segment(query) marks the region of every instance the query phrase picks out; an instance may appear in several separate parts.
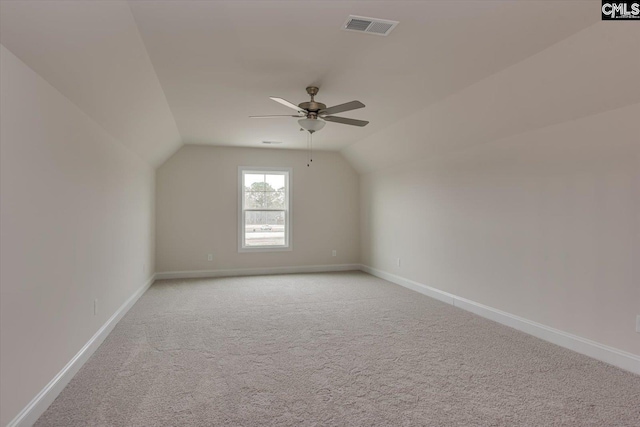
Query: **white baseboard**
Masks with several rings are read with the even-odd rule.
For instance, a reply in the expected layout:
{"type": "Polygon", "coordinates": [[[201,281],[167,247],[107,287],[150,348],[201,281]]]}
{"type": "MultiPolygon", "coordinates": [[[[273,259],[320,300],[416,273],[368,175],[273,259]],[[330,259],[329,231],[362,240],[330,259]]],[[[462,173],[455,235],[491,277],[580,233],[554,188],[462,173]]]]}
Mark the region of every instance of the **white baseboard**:
{"type": "Polygon", "coordinates": [[[402,286],[447,303],[486,318],[571,350],[640,375],[640,356],[611,347],[514,315],[437,289],[393,274],[364,265],[362,265],[361,270],[372,275],[402,286]]]}
{"type": "Polygon", "coordinates": [[[116,325],[155,280],[155,275],[152,275],[146,283],[142,286],[126,301],[119,308],[68,363],[31,401],[14,419],[7,424],[7,427],[21,427],[32,426],[45,411],[74,376],[84,364],[103,342],[116,325]]]}
{"type": "Polygon", "coordinates": [[[328,272],[357,270],[361,270],[360,264],[333,264],[329,265],[292,266],[282,267],[251,268],[239,269],[201,270],[184,271],[162,272],[156,273],[156,280],[169,279],[203,278],[226,277],[242,276],[263,275],[305,273],[328,272]]]}

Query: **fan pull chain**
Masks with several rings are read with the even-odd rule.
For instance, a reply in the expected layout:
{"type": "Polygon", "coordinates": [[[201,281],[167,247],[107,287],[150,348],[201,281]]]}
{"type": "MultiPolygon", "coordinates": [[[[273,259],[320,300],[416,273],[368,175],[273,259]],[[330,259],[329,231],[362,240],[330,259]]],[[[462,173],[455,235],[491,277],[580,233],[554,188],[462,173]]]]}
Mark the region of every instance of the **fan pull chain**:
{"type": "Polygon", "coordinates": [[[309,167],[311,162],[313,162],[312,155],[313,155],[312,144],[312,133],[310,132],[308,132],[307,141],[307,150],[308,160],[307,167],[309,167]]]}
{"type": "Polygon", "coordinates": [[[310,148],[311,142],[310,144],[311,138],[311,133],[307,132],[307,155],[308,159],[307,166],[308,168],[310,165],[310,159],[311,157],[310,152],[310,148]]]}

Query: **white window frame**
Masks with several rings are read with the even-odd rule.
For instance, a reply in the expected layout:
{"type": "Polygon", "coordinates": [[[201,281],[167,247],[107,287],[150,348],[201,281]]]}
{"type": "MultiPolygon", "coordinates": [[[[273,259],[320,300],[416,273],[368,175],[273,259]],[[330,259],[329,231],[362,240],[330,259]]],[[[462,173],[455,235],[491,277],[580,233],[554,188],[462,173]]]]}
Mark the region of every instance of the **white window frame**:
{"type": "Polygon", "coordinates": [[[292,205],[291,201],[292,189],[292,167],[258,167],[238,166],[238,252],[242,253],[249,252],[269,252],[292,251],[291,225],[292,217],[292,205]],[[285,175],[286,201],[285,209],[270,209],[266,208],[258,209],[245,209],[244,206],[245,199],[244,194],[244,174],[250,173],[259,174],[267,174],[276,172],[285,175]],[[285,245],[269,246],[245,246],[245,211],[249,210],[264,211],[274,210],[275,211],[285,211],[285,245]]]}

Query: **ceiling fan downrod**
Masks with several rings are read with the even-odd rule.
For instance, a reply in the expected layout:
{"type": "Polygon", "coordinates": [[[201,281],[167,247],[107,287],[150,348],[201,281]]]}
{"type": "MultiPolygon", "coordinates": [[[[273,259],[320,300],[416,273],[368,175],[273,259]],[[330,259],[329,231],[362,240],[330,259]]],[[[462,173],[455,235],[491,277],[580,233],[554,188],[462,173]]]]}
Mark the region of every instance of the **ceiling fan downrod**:
{"type": "Polygon", "coordinates": [[[310,95],[311,99],[309,102],[304,102],[299,104],[298,107],[306,111],[308,115],[307,117],[310,118],[309,115],[313,115],[316,119],[319,111],[326,109],[326,105],[322,103],[316,102],[314,98],[317,93],[319,92],[319,88],[314,86],[310,86],[306,88],[307,93],[310,95]]]}

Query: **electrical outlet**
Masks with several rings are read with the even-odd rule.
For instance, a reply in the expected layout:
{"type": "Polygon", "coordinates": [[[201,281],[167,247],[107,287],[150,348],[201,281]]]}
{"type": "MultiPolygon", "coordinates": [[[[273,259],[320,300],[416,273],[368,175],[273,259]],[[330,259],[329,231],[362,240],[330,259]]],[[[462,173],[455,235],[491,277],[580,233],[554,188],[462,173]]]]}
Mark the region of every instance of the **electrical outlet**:
{"type": "Polygon", "coordinates": [[[213,254],[208,254],[208,261],[213,261],[213,254]]]}
{"type": "Polygon", "coordinates": [[[399,258],[398,257],[396,263],[398,268],[399,267],[401,266],[401,259],[399,258]]]}
{"type": "Polygon", "coordinates": [[[640,333],[640,315],[637,315],[636,318],[636,332],[640,333]]]}
{"type": "Polygon", "coordinates": [[[94,299],[94,316],[97,315],[98,311],[98,299],[94,299]]]}
{"type": "Polygon", "coordinates": [[[335,257],[337,256],[337,250],[332,250],[332,256],[335,257]]]}

